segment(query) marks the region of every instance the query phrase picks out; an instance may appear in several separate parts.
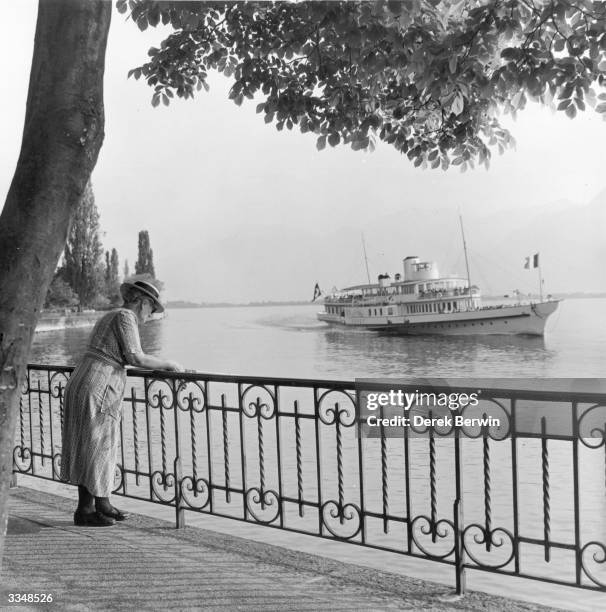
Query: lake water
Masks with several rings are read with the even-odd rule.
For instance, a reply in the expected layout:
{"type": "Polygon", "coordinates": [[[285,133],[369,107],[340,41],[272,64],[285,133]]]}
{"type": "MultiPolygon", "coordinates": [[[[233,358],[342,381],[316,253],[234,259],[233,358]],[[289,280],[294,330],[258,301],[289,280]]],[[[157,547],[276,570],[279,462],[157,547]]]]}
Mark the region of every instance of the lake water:
{"type": "MultiPolygon", "coordinates": [[[[165,319],[147,324],[141,331],[143,350],[179,361],[186,368],[209,373],[350,380],[361,377],[522,377],[535,378],[558,377],[603,377],[606,372],[606,298],[564,300],[548,321],[545,337],[499,336],[451,337],[428,336],[402,337],[379,335],[372,332],[331,327],[316,320],[317,305],[278,307],[244,307],[189,309],[170,309],[165,319]]],[[[30,359],[32,363],[73,364],[84,348],[90,329],[73,329],[36,334],[30,359]]]]}

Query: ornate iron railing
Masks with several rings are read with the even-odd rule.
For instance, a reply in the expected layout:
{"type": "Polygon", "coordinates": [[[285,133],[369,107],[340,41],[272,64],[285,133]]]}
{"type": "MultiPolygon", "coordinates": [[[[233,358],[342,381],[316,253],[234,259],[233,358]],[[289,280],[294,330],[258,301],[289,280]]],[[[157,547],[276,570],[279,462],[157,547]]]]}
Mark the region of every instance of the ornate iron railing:
{"type": "MultiPolygon", "coordinates": [[[[502,427],[404,428],[400,437],[361,438],[357,420],[360,389],[350,382],[131,371],[124,399],[115,494],[175,506],[177,526],[183,526],[185,509],[429,559],[454,566],[458,592],[463,591],[466,568],[606,591],[606,395],[593,393],[481,389],[482,409],[501,412],[502,427]]],[[[31,365],[23,391],[14,454],[14,472],[59,481],[63,391],[72,368],[31,365]]],[[[383,390],[387,386],[369,382],[368,390],[383,390]]]]}

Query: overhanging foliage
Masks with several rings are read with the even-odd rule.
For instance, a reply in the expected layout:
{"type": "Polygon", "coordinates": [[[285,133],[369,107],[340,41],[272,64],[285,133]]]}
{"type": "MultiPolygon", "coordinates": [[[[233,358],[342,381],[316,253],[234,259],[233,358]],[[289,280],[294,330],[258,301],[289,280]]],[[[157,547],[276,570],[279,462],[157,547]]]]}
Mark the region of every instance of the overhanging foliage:
{"type": "Polygon", "coordinates": [[[173,97],[191,98],[196,90],[207,89],[208,72],[215,69],[234,80],[229,96],[237,105],[262,93],[264,100],[256,107],[269,124],[317,134],[317,148],[344,143],[356,150],[373,149],[377,138],[395,147],[418,166],[447,169],[451,164],[466,168],[477,163],[488,165],[493,146],[502,152],[514,139],[499,123],[499,112],[515,114],[531,100],[549,104],[571,117],[588,106],[606,113],[606,2],[525,0],[459,1],[420,0],[360,2],[173,2],[144,0],[118,0],[119,11],[128,12],[140,29],[169,23],[175,31],[149,53],[150,61],[129,72],[137,79],[143,77],[154,89],[152,105],[168,104],[173,97]]]}

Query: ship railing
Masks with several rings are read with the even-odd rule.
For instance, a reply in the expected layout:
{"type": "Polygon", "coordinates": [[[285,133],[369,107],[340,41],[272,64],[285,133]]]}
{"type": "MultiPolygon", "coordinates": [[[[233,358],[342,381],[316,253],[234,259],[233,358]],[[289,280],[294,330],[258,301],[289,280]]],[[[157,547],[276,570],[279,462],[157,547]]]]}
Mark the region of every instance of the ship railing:
{"type": "MultiPolygon", "coordinates": [[[[130,370],[122,403],[118,463],[115,474],[114,494],[174,507],[176,527],[185,525],[186,512],[202,513],[431,560],[452,567],[459,593],[464,589],[465,571],[473,570],[604,591],[606,587],[606,553],[604,457],[606,434],[606,394],[469,387],[415,386],[417,392],[479,393],[481,411],[500,415],[500,427],[403,427],[397,437],[388,437],[383,425],[375,429],[377,437],[361,437],[364,421],[361,411],[363,392],[387,392],[390,385],[326,380],[275,378],[130,370]]],[[[62,426],[64,422],[63,396],[72,367],[29,365],[22,393],[14,453],[14,473],[60,482],[62,426]]]]}
{"type": "MultiPolygon", "coordinates": [[[[421,291],[417,294],[417,299],[429,299],[452,298],[452,297],[459,298],[465,297],[469,298],[470,294],[468,288],[458,289],[460,290],[450,289],[445,290],[433,289],[421,291]]],[[[479,292],[474,290],[472,293],[471,297],[479,297],[479,292]]]]}

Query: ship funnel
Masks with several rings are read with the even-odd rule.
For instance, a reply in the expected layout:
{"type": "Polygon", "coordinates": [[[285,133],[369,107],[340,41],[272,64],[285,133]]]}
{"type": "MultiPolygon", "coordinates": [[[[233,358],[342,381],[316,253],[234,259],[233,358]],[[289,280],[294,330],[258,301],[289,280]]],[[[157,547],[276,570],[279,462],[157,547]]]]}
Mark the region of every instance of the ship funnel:
{"type": "Polygon", "coordinates": [[[403,280],[406,281],[410,280],[414,280],[415,265],[419,262],[419,258],[416,256],[408,256],[403,260],[404,270],[403,280]]]}
{"type": "Polygon", "coordinates": [[[418,257],[414,256],[404,258],[404,280],[409,281],[416,281],[435,280],[439,278],[439,272],[436,263],[431,261],[420,261],[418,257]]]}

